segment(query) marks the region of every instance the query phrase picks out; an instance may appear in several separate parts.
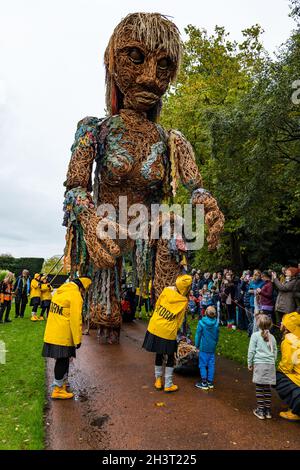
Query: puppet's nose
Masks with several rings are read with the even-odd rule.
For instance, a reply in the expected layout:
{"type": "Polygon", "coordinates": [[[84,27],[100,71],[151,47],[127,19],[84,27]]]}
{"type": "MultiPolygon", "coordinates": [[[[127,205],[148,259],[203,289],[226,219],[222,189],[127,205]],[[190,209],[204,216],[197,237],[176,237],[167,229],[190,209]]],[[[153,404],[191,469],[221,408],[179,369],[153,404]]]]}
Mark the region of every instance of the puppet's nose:
{"type": "Polygon", "coordinates": [[[147,61],[144,62],[143,72],[137,77],[136,81],[139,85],[143,85],[149,87],[149,88],[156,85],[157,84],[156,69],[157,66],[156,59],[152,58],[147,61]]]}

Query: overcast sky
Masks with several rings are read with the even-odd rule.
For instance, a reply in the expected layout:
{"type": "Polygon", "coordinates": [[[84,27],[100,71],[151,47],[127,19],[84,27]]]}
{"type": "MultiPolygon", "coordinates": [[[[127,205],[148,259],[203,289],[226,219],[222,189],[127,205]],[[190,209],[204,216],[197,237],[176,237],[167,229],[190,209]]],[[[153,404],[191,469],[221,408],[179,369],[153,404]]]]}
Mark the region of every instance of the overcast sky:
{"type": "Polygon", "coordinates": [[[288,0],[134,0],[130,1],[84,0],[0,0],[0,222],[0,253],[10,253],[15,257],[28,256],[49,257],[63,252],[65,229],[61,226],[63,195],[63,184],[70,155],[70,150],[77,122],[86,115],[103,116],[104,104],[104,78],[103,53],[113,29],[121,19],[129,13],[138,11],[151,12],[155,11],[171,16],[182,33],[187,24],[203,27],[211,32],[216,24],[226,27],[233,39],[241,39],[241,30],[258,22],[264,29],[264,45],[269,52],[275,51],[279,45],[287,39],[293,26],[289,13],[288,0]]]}

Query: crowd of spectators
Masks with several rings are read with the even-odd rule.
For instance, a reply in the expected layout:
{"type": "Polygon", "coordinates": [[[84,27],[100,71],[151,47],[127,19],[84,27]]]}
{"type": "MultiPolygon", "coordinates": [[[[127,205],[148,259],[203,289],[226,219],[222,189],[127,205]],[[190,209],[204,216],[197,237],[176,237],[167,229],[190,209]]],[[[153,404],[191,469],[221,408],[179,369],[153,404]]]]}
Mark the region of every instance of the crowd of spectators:
{"type": "Polygon", "coordinates": [[[272,320],[273,324],[279,326],[284,314],[296,311],[300,314],[300,263],[297,267],[283,267],[279,274],[272,270],[245,270],[240,276],[229,268],[215,273],[203,272],[197,269],[192,270],[193,282],[189,297],[189,311],[193,319],[203,316],[207,306],[215,306],[220,325],[246,330],[250,335],[257,330],[255,316],[261,313],[267,314],[272,320]]]}

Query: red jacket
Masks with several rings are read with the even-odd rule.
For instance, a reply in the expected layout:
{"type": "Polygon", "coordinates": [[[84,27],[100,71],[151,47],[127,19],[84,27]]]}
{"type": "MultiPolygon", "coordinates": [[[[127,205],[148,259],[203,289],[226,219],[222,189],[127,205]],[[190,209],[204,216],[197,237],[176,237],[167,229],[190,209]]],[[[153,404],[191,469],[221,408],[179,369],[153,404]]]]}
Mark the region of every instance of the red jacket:
{"type": "Polygon", "coordinates": [[[264,285],[261,289],[261,291],[259,295],[259,302],[260,306],[265,306],[274,307],[273,292],[273,285],[271,281],[266,281],[264,285]]]}

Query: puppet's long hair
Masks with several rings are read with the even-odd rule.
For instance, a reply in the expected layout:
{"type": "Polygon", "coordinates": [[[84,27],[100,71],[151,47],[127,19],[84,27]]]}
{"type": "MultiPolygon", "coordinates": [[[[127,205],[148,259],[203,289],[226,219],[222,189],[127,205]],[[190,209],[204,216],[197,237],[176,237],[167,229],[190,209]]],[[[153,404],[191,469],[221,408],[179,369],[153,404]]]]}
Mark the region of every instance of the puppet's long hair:
{"type": "MultiPolygon", "coordinates": [[[[144,43],[150,51],[161,49],[166,51],[176,66],[171,77],[171,81],[174,82],[180,65],[181,55],[182,50],[179,30],[174,23],[170,21],[167,17],[158,13],[134,13],[126,16],[116,27],[110,39],[105,52],[104,61],[106,69],[106,105],[108,113],[111,115],[117,114],[123,105],[123,97],[113,77],[115,69],[116,52],[115,48],[116,40],[121,35],[144,43]]],[[[156,121],[160,113],[162,104],[160,100],[148,113],[148,120],[156,121]]]]}

